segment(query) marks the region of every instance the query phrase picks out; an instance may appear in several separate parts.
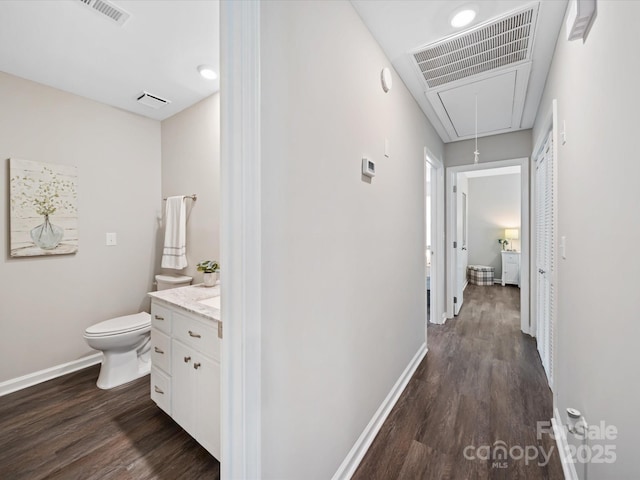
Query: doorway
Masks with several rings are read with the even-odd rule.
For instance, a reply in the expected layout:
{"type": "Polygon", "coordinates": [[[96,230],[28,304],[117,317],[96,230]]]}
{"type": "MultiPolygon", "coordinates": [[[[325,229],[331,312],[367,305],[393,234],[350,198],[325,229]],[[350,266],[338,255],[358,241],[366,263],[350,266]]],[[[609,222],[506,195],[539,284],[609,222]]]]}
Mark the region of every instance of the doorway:
{"type": "Polygon", "coordinates": [[[426,221],[425,244],[425,256],[426,302],[427,322],[439,324],[444,323],[445,317],[445,290],[444,225],[444,169],[442,163],[425,147],[424,151],[425,165],[425,205],[426,221]]]}
{"type": "MultiPolygon", "coordinates": [[[[510,257],[517,256],[519,262],[518,275],[514,278],[508,278],[506,283],[514,283],[520,287],[520,316],[521,330],[530,335],[529,298],[530,300],[529,272],[529,158],[523,158],[447,168],[446,180],[447,200],[447,306],[446,317],[451,318],[458,314],[464,303],[464,289],[467,283],[467,268],[469,263],[481,266],[492,266],[495,279],[503,280],[502,249],[508,252],[510,257]],[[486,232],[480,241],[477,236],[470,239],[469,222],[469,202],[474,200],[469,196],[469,177],[474,178],[491,175],[491,170],[502,169],[516,166],[520,171],[520,224],[518,229],[507,220],[497,218],[493,220],[494,227],[486,232]],[[480,256],[489,260],[479,262],[476,254],[469,255],[471,246],[470,242],[480,248],[479,243],[486,242],[485,250],[493,252],[494,257],[480,256]],[[503,240],[509,241],[503,248],[503,240]],[[483,265],[492,261],[494,265],[483,265]]],[[[507,275],[511,275],[511,270],[507,269],[507,275]]]]}

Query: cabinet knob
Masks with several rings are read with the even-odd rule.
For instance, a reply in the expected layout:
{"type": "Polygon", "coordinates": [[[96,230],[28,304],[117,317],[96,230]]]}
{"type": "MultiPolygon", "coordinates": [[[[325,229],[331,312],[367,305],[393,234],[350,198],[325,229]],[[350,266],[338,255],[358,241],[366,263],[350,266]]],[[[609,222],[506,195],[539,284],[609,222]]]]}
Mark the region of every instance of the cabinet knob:
{"type": "Polygon", "coordinates": [[[191,357],[189,356],[185,356],[184,358],[184,362],[187,363],[191,360],[191,357]]]}
{"type": "Polygon", "coordinates": [[[164,351],[156,346],[155,348],[154,346],[154,351],[157,353],[162,354],[166,353],[164,351]]]}
{"type": "Polygon", "coordinates": [[[155,392],[160,394],[164,394],[164,391],[159,388],[160,387],[154,386],[154,390],[155,392]]]}
{"type": "Polygon", "coordinates": [[[194,368],[195,369],[196,369],[200,368],[201,364],[202,363],[197,362],[193,364],[194,368]]]}
{"type": "Polygon", "coordinates": [[[164,317],[162,317],[158,315],[154,315],[154,318],[157,320],[162,320],[160,321],[164,320],[164,317]]]}
{"type": "Polygon", "coordinates": [[[201,335],[193,332],[190,329],[188,332],[191,337],[197,338],[201,338],[201,335]]]}

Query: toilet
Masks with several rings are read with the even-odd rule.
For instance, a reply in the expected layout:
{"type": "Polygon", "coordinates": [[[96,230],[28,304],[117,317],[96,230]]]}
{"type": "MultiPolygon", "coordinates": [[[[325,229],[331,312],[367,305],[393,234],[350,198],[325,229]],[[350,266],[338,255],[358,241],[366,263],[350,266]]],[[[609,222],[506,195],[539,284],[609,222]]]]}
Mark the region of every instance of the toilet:
{"type": "MultiPolygon", "coordinates": [[[[110,389],[127,383],[150,373],[150,340],[151,318],[150,313],[143,312],[114,318],[93,325],[86,329],[83,336],[90,347],[103,352],[103,359],[97,385],[101,389],[110,389]]],[[[176,275],[156,275],[158,290],[165,290],[190,285],[193,277],[176,275]]]]}
{"type": "Polygon", "coordinates": [[[181,287],[187,286],[191,284],[193,278],[189,276],[164,274],[160,274],[155,276],[158,291],[181,287]]]}
{"type": "Polygon", "coordinates": [[[84,337],[90,347],[103,352],[103,361],[97,382],[97,386],[102,389],[110,389],[129,382],[150,373],[150,339],[151,317],[147,312],[140,313],[113,318],[88,327],[84,333],[84,337]]]}

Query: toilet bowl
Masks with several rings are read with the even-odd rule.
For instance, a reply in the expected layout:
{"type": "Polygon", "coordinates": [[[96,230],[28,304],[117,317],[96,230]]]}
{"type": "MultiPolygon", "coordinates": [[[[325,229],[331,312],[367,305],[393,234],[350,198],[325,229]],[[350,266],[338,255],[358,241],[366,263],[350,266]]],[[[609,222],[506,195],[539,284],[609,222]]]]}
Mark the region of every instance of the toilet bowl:
{"type": "Polygon", "coordinates": [[[87,328],[83,335],[89,346],[97,350],[101,350],[103,354],[102,364],[97,382],[97,386],[102,389],[110,389],[129,382],[150,373],[150,339],[151,317],[148,313],[142,312],[136,314],[119,317],[103,321],[87,328]]]}

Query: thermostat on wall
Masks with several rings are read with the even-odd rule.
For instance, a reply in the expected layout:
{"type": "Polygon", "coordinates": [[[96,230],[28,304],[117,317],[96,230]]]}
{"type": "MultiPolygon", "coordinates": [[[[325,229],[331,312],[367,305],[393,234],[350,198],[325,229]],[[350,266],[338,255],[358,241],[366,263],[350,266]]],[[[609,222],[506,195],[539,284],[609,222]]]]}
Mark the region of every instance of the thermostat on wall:
{"type": "Polygon", "coordinates": [[[375,175],[375,162],[363,156],[362,161],[362,171],[363,175],[370,177],[374,177],[375,175]]]}

